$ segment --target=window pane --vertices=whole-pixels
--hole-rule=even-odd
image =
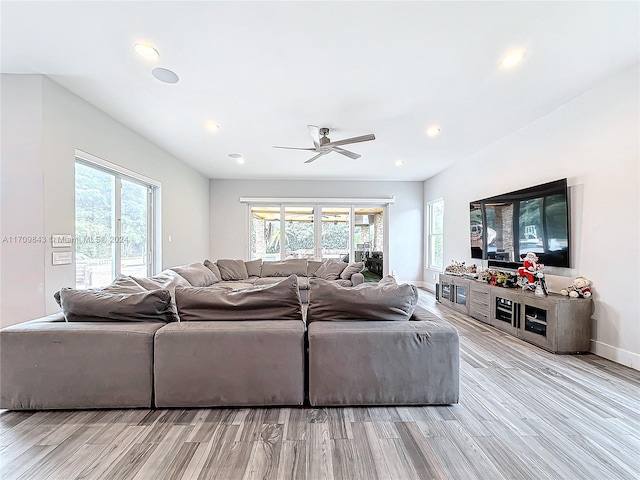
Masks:
[[[93,168],[81,163],[76,163],[75,175],[76,235],[75,249],[76,253],[76,288],[88,288],[108,285],[112,281],[115,268],[114,261],[115,256],[113,239],[115,235],[115,176],[104,171]]]
[[[265,260],[272,261],[280,259],[280,206],[257,206],[251,208],[251,216],[252,220],[251,229],[251,259],[261,258]]]
[[[334,258],[335,259],[341,259],[348,256],[349,252],[349,236],[350,226],[349,222],[350,208],[338,207],[322,207],[322,259]]]
[[[145,276],[149,275],[147,258],[148,254],[148,187],[123,179],[121,183],[121,234],[119,239],[121,251],[121,264],[120,273],[127,275],[140,276]]]
[[[285,207],[285,219],[286,239],[285,258],[314,258],[315,239],[314,226],[314,207]]]
[[[431,267],[443,268],[443,239],[442,235],[431,235],[431,253],[432,251]]]
[[[439,234],[443,233],[443,218],[444,202],[440,201],[431,204],[432,210],[432,216],[431,214],[432,222],[432,233]]]

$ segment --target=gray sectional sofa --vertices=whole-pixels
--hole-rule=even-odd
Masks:
[[[391,277],[380,284],[345,285],[316,276],[306,281],[307,289],[301,290],[297,274],[259,285],[257,277],[249,287],[240,288],[243,279],[211,281],[216,272],[208,265],[190,264],[148,278],[118,277],[108,288],[86,291],[62,289],[58,296],[64,312],[0,330],[0,408],[19,410],[64,409],[303,405],[307,394],[311,405],[445,404],[458,402],[458,333],[449,323],[415,306],[415,287],[396,285]],[[309,292],[308,325],[304,318],[301,292]],[[217,261],[221,276],[228,263]]]

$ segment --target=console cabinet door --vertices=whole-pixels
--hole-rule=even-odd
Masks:
[[[539,299],[532,295],[521,296],[520,313],[520,326],[518,332],[518,337],[545,349],[553,352],[557,352],[556,337],[557,315],[557,304],[548,300],[546,296],[544,299]]]
[[[490,323],[491,325],[512,335],[517,335],[519,319],[519,298],[518,294],[502,288],[494,288],[491,292],[491,316]]]
[[[440,302],[444,305],[451,307],[454,306],[452,302],[455,288],[452,280],[447,277],[443,275],[440,275]]]
[[[456,278],[453,283],[455,288],[454,291],[454,295],[452,299],[453,307],[457,310],[468,315],[469,311],[470,285],[470,281],[465,279],[460,278]]]

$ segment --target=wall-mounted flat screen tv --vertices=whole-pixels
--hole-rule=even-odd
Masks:
[[[470,233],[472,258],[489,260],[491,265],[503,265],[507,268],[513,268],[520,263],[527,252],[534,252],[538,257],[540,262],[549,266],[570,267],[570,230],[568,192],[566,178],[536,186],[476,201],[470,203]]]

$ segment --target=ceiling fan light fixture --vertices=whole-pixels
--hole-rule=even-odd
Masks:
[[[440,127],[436,126],[430,126],[426,131],[427,136],[432,137],[438,136],[439,135],[441,131]]]
[[[141,56],[146,59],[151,60],[155,60],[159,58],[159,53],[154,47],[147,43],[138,43],[134,45],[134,50]]]

